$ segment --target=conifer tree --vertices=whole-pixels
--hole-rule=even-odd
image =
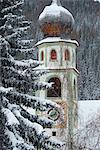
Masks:
[[[0,149],[5,150],[9,149],[10,150],[35,150],[33,149],[53,150],[60,149],[63,145],[63,143],[59,142],[51,137],[46,133],[44,128],[51,128],[54,122],[46,118],[39,118],[36,114],[31,114],[24,108],[28,107],[32,107],[34,110],[39,109],[40,111],[44,111],[48,108],[57,107],[57,105],[50,101],[42,99],[32,95],[32,91],[48,88],[52,85],[46,83],[38,82],[38,78],[46,72],[36,70],[35,68],[39,65],[39,61],[33,60],[33,55],[34,50],[32,46],[33,40],[30,38],[28,30],[30,29],[30,22],[28,22],[22,14],[22,10],[23,2],[22,0],[0,0],[0,74],[1,72],[0,85],[0,129],[0,142],[5,139],[5,142],[0,143]]]

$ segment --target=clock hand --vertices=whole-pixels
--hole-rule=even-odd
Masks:
[[[56,115],[56,112],[53,112],[53,114],[51,114],[51,117]]]

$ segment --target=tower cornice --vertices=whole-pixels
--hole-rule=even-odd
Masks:
[[[68,39],[69,40],[63,39],[62,39],[59,37],[48,37],[50,38],[46,38],[40,41],[35,44],[35,47],[42,44],[47,43],[52,43],[63,42],[73,44],[75,44],[78,48],[79,44],[76,40],[72,40]]]
[[[80,74],[78,70],[77,69],[73,67],[67,68],[53,68],[43,67],[43,69],[40,65],[40,67],[35,68],[35,70],[42,70],[55,71],[55,72],[58,71],[65,71],[63,72],[68,71],[72,71],[70,70],[74,71],[79,75]]]

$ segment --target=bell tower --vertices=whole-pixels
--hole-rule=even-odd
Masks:
[[[52,136],[56,136],[61,139],[62,139],[67,142],[68,137],[73,135],[73,131],[77,126],[77,99],[78,101],[77,92],[77,81],[78,71],[76,68],[76,49],[78,45],[78,42],[70,39],[70,33],[72,32],[74,24],[74,19],[72,15],[68,10],[61,6],[61,4],[60,0],[52,0],[52,2],[50,6],[46,6],[43,11],[40,15],[39,17],[39,21],[40,27],[44,35],[44,39],[38,42],[35,46],[38,47],[39,56],[38,60],[43,62],[42,68],[39,69],[44,70],[46,70],[50,72],[44,75],[45,76],[40,77],[40,80],[46,82],[53,83],[52,88],[45,91],[40,91],[37,95],[44,98],[49,99],[55,102],[60,106],[62,111],[57,110],[53,109],[49,110],[44,114],[49,118],[55,121],[54,127],[51,129],[47,129],[47,130]]]

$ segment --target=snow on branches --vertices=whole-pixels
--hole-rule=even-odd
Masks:
[[[25,149],[26,150],[33,150],[37,149],[50,150],[62,149],[63,143],[51,137],[46,133],[45,128],[51,128],[55,122],[45,117],[42,118],[35,114],[31,114],[25,109],[26,107],[31,108],[36,112],[36,110],[44,111],[50,108],[55,108],[59,107],[57,104],[49,100],[47,100],[37,97],[33,93],[38,90],[43,90],[52,86],[52,83],[39,82],[38,78],[48,72],[46,70],[42,71],[36,70],[36,66],[37,67],[42,64],[34,59],[34,55],[33,54],[34,50],[33,45],[33,39],[29,38],[31,37],[29,32],[30,26],[30,22],[28,22],[22,14],[22,10],[23,0],[15,0],[11,1],[7,0],[2,0],[4,1],[0,1],[0,54],[0,71],[1,75],[0,82],[0,112],[3,117],[2,121],[1,128],[4,128],[3,134],[4,134],[6,138],[5,142],[7,146],[4,145],[1,149],[5,146],[5,149],[21,150]]]
[[[100,112],[99,112],[94,115],[93,113],[93,117],[90,118],[82,128],[78,129],[78,130],[73,137],[74,141],[73,139],[74,142],[72,143],[73,145],[73,149],[78,150],[97,150],[97,149],[99,150],[100,146]]]

